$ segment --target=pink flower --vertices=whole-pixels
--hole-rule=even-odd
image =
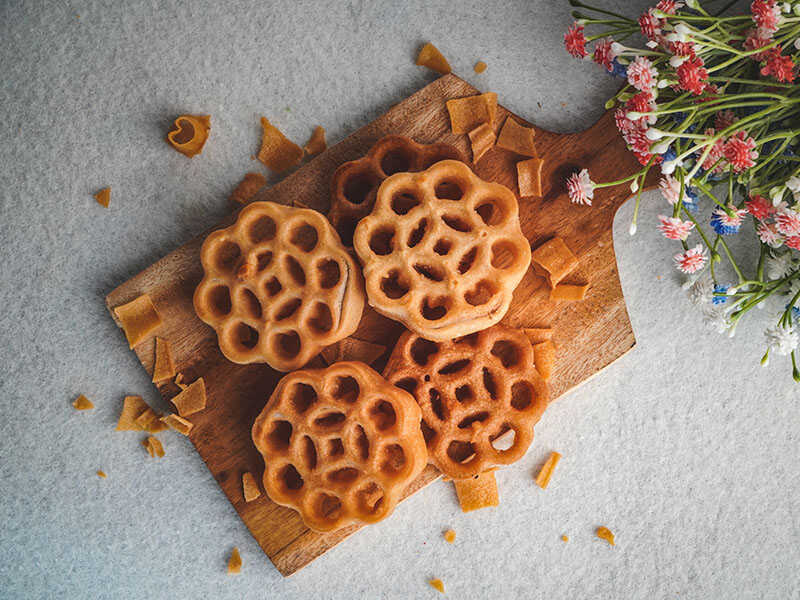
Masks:
[[[720,173],[727,169],[727,163],[724,159],[724,151],[725,141],[722,139],[717,139],[714,143],[705,159],[701,165],[704,170],[708,170],[714,167],[712,172],[716,173]],[[706,135],[711,136],[715,135],[715,130],[710,128],[705,131]],[[698,151],[701,156],[706,148],[703,148]]]
[[[795,71],[794,73],[795,64],[793,60],[790,56],[782,55],[780,45],[761,54],[766,54],[765,60],[765,64],[760,70],[761,76],[772,76],[780,82],[792,82],[795,78]]]
[[[659,188],[663,197],[666,199],[669,204],[674,205],[677,203],[680,195],[680,183],[676,178],[671,175],[664,175],[659,182]]]
[[[642,56],[638,56],[633,62],[628,65],[627,70],[628,81],[635,88],[642,91],[649,91],[654,87],[657,81],[658,72],[653,66],[650,60]]]
[[[722,130],[726,129],[738,121],[738,119],[735,114],[732,110],[724,110],[715,114],[715,128],[718,130]]]
[[[757,234],[762,243],[764,243],[774,248],[779,247],[783,242],[783,238],[778,232],[774,224],[770,223],[760,222],[756,229]]]
[[[740,130],[726,141],[723,148],[723,152],[726,159],[737,173],[751,167],[755,164],[755,159],[758,158],[758,153],[755,149],[756,143],[752,137],[747,137],[747,133],[743,130]]]
[[[637,128],[630,131],[626,136],[626,140],[633,151],[642,154],[649,154],[650,150],[650,146],[655,142],[646,137],[646,129],[642,128]]]
[[[634,123],[641,128],[646,128],[648,124],[654,123],[656,119],[655,115],[647,115],[644,113],[650,113],[657,107],[653,99],[653,95],[649,92],[643,91],[634,95],[626,102],[625,107],[626,111],[638,112],[644,114],[641,118],[635,121],[628,120],[629,123]],[[630,73],[630,67],[627,72]]]
[[[800,251],[800,235],[788,237],[785,241],[786,246],[795,250]]]
[[[613,61],[616,56],[612,48],[613,39],[606,37],[597,42],[594,49],[593,61],[605,67],[609,72],[613,70]]]
[[[655,9],[671,15],[675,14],[677,9],[683,7],[683,2],[672,0],[660,0],[655,7]]]
[[[796,236],[800,236],[800,212],[787,208],[783,208],[776,214],[775,219],[777,230],[782,234],[788,237]]]
[[[758,27],[774,32],[779,28],[781,12],[780,6],[778,6],[776,0],[754,0],[751,4],[751,11],[753,20]]]
[[[659,215],[660,224],[658,228],[663,234],[668,239],[685,241],[687,238],[690,232],[695,226],[693,222],[689,221],[682,221],[681,219],[673,217],[668,217],[664,215]]]
[[[708,73],[701,58],[695,56],[684,61],[676,70],[679,86],[682,90],[691,92],[695,95],[700,95],[705,89],[707,85]]]
[[[627,108],[620,108],[616,110],[614,115],[616,127],[624,137],[631,131],[638,126],[626,116],[628,111]]]
[[[751,28],[746,33],[747,35],[743,44],[743,46],[746,50],[750,51],[764,47],[772,42],[772,32],[761,28]],[[751,55],[752,59],[759,62],[765,60],[767,51],[764,51]]]
[[[694,247],[682,253],[677,254],[673,257],[677,268],[684,273],[690,274],[696,272],[704,266],[707,260],[706,249],[700,243]]]
[[[760,220],[763,220],[769,217],[775,210],[771,202],[766,198],[757,194],[751,194],[748,200],[745,201],[745,205],[748,212],[754,217]]]
[[[575,172],[566,181],[568,195],[571,201],[577,204],[588,205],[592,204],[593,193],[595,184],[591,180],[587,169],[583,169],[579,172]]]
[[[661,31],[661,21],[653,15],[653,8],[647,12],[641,15],[638,20],[641,32],[647,38],[653,41],[657,41]]]
[[[564,36],[564,41],[565,47],[568,53],[578,58],[586,57],[588,54],[585,47],[587,42],[584,33],[584,26],[574,23],[569,28],[567,32]]]

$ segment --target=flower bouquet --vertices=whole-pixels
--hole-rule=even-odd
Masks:
[[[669,205],[656,226],[664,236],[680,243],[683,250],[674,256],[676,268],[687,275],[686,287],[691,301],[702,306],[706,323],[732,336],[743,316],[770,298],[781,298],[779,315],[765,331],[766,347],[761,364],[767,364],[770,354],[791,355],[794,379],[800,382],[797,353],[800,334],[800,155],[796,152],[800,136],[800,87],[795,82],[800,51],[800,1],[754,0],[746,14],[729,14],[732,2],[662,0],[637,19],[573,0],[575,22],[563,37],[567,51],[576,57],[591,60],[628,82],[605,106],[615,109],[616,126],[643,168],[631,176],[608,182],[593,182],[586,168],[571,175],[566,182],[569,197],[575,203],[590,205],[595,188],[628,184],[637,197],[630,232],[635,234],[642,187],[651,168],[661,170],[660,191]],[[753,240],[760,247],[753,265],[739,264],[726,239],[743,231],[755,233]],[[720,264],[724,259],[730,264],[733,281],[724,280]],[[600,30],[588,36],[586,27]]]

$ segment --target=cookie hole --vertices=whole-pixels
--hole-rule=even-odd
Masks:
[[[467,303],[473,306],[481,306],[487,304],[497,292],[495,284],[487,280],[482,280],[476,284],[473,288],[465,292],[464,297]]]
[[[332,259],[325,259],[317,263],[318,278],[320,287],[324,289],[329,289],[334,287],[341,280],[341,270],[338,262]]]
[[[519,381],[512,385],[511,392],[511,406],[517,410],[522,411],[528,408],[533,403],[533,389],[527,382]]]
[[[323,429],[332,429],[339,428],[346,418],[344,413],[337,411],[332,411],[314,419],[313,424],[317,427]]]
[[[288,421],[277,420],[272,422],[270,430],[267,436],[267,440],[272,449],[279,452],[288,449],[290,444],[293,427]]]
[[[303,286],[306,284],[306,275],[300,263],[291,255],[286,255],[285,260],[286,268],[290,276],[298,286]]]
[[[476,207],[475,211],[486,226],[493,226],[498,224],[504,220],[504,212],[493,200],[489,200],[483,202]]]
[[[280,282],[277,277],[273,277],[264,284],[264,291],[270,298],[276,295],[282,290],[282,286]]]
[[[311,385],[297,381],[292,387],[289,393],[289,402],[296,413],[301,414],[305,412],[318,398],[316,391]]]
[[[249,289],[245,288],[241,288],[239,292],[239,298],[238,303],[247,315],[248,316],[257,320],[262,318],[262,307],[256,295]]]
[[[355,230],[358,223],[358,219],[347,217],[338,219],[336,229],[340,236],[342,243],[345,247],[352,247]]]
[[[398,380],[394,385],[406,391],[412,395],[414,395],[416,390],[418,386],[418,381],[414,378],[408,377]]]
[[[362,426],[357,423],[353,429],[352,440],[353,447],[356,454],[362,461],[366,461],[369,456],[369,441]]]
[[[471,361],[470,359],[462,359],[447,364],[437,372],[441,375],[449,375],[457,373],[465,369],[470,365]]]
[[[241,256],[241,249],[236,243],[229,241],[223,241],[217,246],[214,261],[218,270],[225,272],[232,272],[236,266]]]
[[[497,400],[497,385],[493,375],[487,368],[483,368],[483,384],[485,388],[492,400]]]
[[[440,267],[431,265],[415,264],[414,269],[424,277],[430,280],[437,282],[443,281],[445,276],[444,269]]]
[[[299,354],[301,347],[300,337],[296,331],[292,330],[285,333],[280,333],[275,336],[275,351],[282,357],[286,359],[291,359],[295,357]]]
[[[473,423],[480,423],[484,422],[489,419],[489,411],[481,411],[468,416],[461,420],[458,424],[458,428],[463,429],[467,429],[471,427]]]
[[[384,494],[376,483],[371,482],[367,485],[359,490],[356,495],[358,508],[363,512],[371,514],[377,512],[382,506],[384,498]]]
[[[381,290],[386,297],[390,299],[398,299],[406,295],[409,291],[410,287],[404,275],[394,268],[381,280],[380,286]]]
[[[289,318],[298,310],[302,303],[301,298],[292,298],[284,303],[275,314],[274,319],[276,321],[281,321]]]
[[[360,473],[358,469],[351,467],[344,467],[330,472],[327,474],[327,478],[333,485],[349,485],[357,479]]]
[[[294,465],[290,463],[285,466],[280,472],[279,477],[282,482],[285,489],[286,490],[291,492],[299,490],[303,487],[304,482],[302,477]]]
[[[327,520],[334,521],[340,517],[343,509],[341,500],[337,497],[333,495],[321,492],[317,500],[318,513]]]
[[[463,385],[455,388],[455,397],[458,402],[462,403],[466,403],[475,399],[474,393],[470,385]]]
[[[436,431],[432,428],[423,420],[420,423],[420,427],[426,444],[430,443],[436,435]]]
[[[344,447],[342,439],[338,438],[328,439],[328,455],[331,457],[342,455],[344,454]]]
[[[405,172],[410,171],[413,164],[413,157],[406,149],[396,148],[387,151],[382,157],[380,161],[380,167],[386,177],[396,173]]]
[[[307,253],[312,251],[317,245],[319,237],[316,229],[308,223],[303,223],[294,229],[291,234],[290,243]]]
[[[453,200],[457,201],[463,198],[466,186],[460,181],[452,179],[444,179],[437,183],[434,189],[435,196],[440,199]]]
[[[212,287],[207,294],[208,302],[212,311],[218,316],[223,316],[229,314],[232,308],[232,305],[229,288],[223,285]]]
[[[427,363],[430,357],[438,352],[439,348],[437,343],[418,337],[412,343],[410,349],[410,354],[413,361],[420,366],[425,366]]]
[[[516,439],[516,431],[507,425],[503,425],[500,430],[496,435],[492,436],[491,445],[496,451],[506,451],[513,447]]]
[[[424,237],[427,229],[427,219],[421,219],[417,225],[411,232],[408,237],[407,242],[407,247],[414,247],[420,243]]]
[[[335,378],[331,394],[333,398],[345,402],[352,403],[356,401],[360,393],[360,386],[354,377],[350,376],[339,376]]]
[[[518,250],[514,244],[505,240],[501,240],[494,243],[491,248],[491,265],[498,269],[505,269],[511,266],[517,261],[518,255]]]
[[[316,332],[322,334],[326,333],[332,330],[333,326],[333,319],[331,311],[327,304],[318,301],[314,306],[312,314],[307,323],[310,328]]]
[[[421,307],[421,314],[426,320],[433,321],[443,318],[448,313],[447,302],[447,297],[443,297],[432,299],[426,296],[423,300]]]
[[[317,465],[317,454],[316,447],[312,439],[308,435],[303,437],[301,452],[304,463],[308,470],[314,470]]]
[[[479,247],[475,246],[462,255],[458,265],[458,270],[460,274],[464,274],[470,270],[474,264],[477,256],[478,248]]]
[[[390,473],[396,473],[402,470],[406,463],[406,457],[403,448],[398,444],[389,444],[383,448],[382,454],[383,456],[380,467],[382,471]]]
[[[394,407],[388,402],[384,400],[380,400],[370,408],[369,413],[371,418],[377,429],[382,431],[390,428],[395,424],[397,419]]]
[[[380,256],[384,256],[390,254],[393,249],[393,240],[395,233],[394,229],[387,227],[380,227],[370,235],[369,246],[373,253]]]
[[[443,256],[448,254],[452,247],[452,242],[449,240],[443,238],[438,240],[434,246],[433,250],[435,253]]]
[[[463,232],[468,232],[472,231],[472,225],[463,218],[458,216],[452,215],[442,215],[442,220],[447,226],[456,231]]]
[[[195,137],[195,127],[188,119],[178,119],[177,124],[179,129],[172,137],[173,142],[179,145],[185,144]]]
[[[254,348],[258,344],[259,338],[258,332],[253,328],[245,323],[241,322],[236,325],[233,333],[235,342],[245,349],[249,350]]]
[[[429,401],[434,415],[441,421],[445,421],[447,416],[440,392],[434,388],[430,388],[429,391]]]
[[[402,191],[395,194],[392,198],[391,203],[391,207],[394,213],[398,215],[405,215],[421,203],[411,191]]]
[[[344,196],[346,200],[355,205],[359,205],[365,202],[368,196],[378,181],[374,174],[368,171],[351,174],[344,184],[343,189]]]
[[[275,221],[269,216],[263,215],[254,220],[250,225],[247,232],[249,239],[254,245],[274,239],[277,229]]]
[[[455,462],[462,463],[469,459],[471,457],[475,455],[475,450],[472,443],[458,440],[452,440],[448,446],[446,451],[449,458]]]
[[[516,344],[508,340],[502,340],[502,339],[495,342],[491,349],[491,354],[498,358],[502,364],[504,368],[509,368],[518,364],[520,360],[519,349]]]
[[[270,264],[272,262],[273,254],[271,251],[264,251],[256,255],[256,267],[258,271],[262,271],[266,269]]]

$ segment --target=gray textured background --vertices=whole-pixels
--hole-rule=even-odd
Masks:
[[[324,125],[334,143],[435,77],[412,63],[419,43],[432,39],[452,61],[455,71],[482,89],[497,91],[504,105],[544,127],[562,131],[584,128],[597,118],[616,83],[592,65],[569,59],[560,40],[569,20],[567,2],[518,0],[498,2],[157,2],[16,2],[0,1],[0,578],[2,598],[353,598],[436,597],[425,580],[440,576],[453,598],[800,598],[797,443],[799,395],[783,360],[760,370],[761,323],[746,324],[732,340],[703,331],[699,314],[679,289],[670,258],[676,247],[652,230],[665,205],[658,194],[645,194],[639,235],[626,235],[633,203],[622,208],[614,227],[621,278],[638,343],[636,349],[585,386],[551,407],[537,427],[535,444],[523,460],[498,474],[502,506],[462,516],[449,484],[438,482],[399,507],[389,521],[367,528],[290,579],[283,579],[264,556],[186,439],[165,433],[166,458],[156,462],[145,457],[136,434],[112,432],[123,394],[136,393],[163,409],[156,392],[104,308],[105,293],[215,222],[227,212],[226,196],[245,171],[261,168],[249,158],[260,142],[259,115],[267,115],[292,138],[303,143],[316,123]],[[162,142],[171,118],[183,112],[212,114],[212,135],[202,155],[189,161]],[[549,490],[539,491],[530,478],[552,448],[564,454]],[[225,561],[233,544],[241,547],[244,574],[226,577]],[[92,398],[97,410],[76,414],[69,403],[80,392]],[[111,209],[99,208],[90,195],[103,186],[113,185]],[[617,533],[616,549],[593,537],[600,523]],[[598,2],[638,13],[649,2]],[[440,532],[450,526],[458,532],[455,546],[444,544]],[[478,58],[490,65],[482,76],[471,71]],[[94,476],[99,467],[110,475],[106,481]]]

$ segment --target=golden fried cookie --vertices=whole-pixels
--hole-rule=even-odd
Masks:
[[[355,261],[345,250],[330,223],[317,211],[285,206],[269,202],[256,202],[244,207],[234,225],[209,234],[200,251],[205,275],[194,293],[194,306],[198,317],[216,330],[221,351],[231,362],[242,363],[266,362],[276,370],[288,371],[302,367],[323,348],[348,336],[355,330],[360,320],[364,303],[363,279]]]
[[[369,303],[381,314],[405,324],[407,328],[430,340],[446,340],[487,328],[501,320],[509,307],[513,292],[529,267],[531,256],[530,245],[520,229],[517,199],[504,185],[482,181],[463,163],[447,159],[419,173],[398,173],[386,179],[380,186],[372,213],[359,222],[354,237],[354,247],[362,263]]]
[[[384,376],[393,384],[412,393],[422,409],[422,429],[428,449],[429,461],[452,479],[462,479],[476,475],[494,466],[512,463],[524,455],[533,439],[533,427],[543,413],[548,403],[548,386],[535,369],[532,347],[524,331],[498,325],[489,329],[454,340],[436,343],[407,331],[401,336],[384,371]]]
[[[416,172],[424,170],[435,163],[445,159],[466,160],[461,152],[454,147],[444,143],[428,144],[419,144],[407,137],[396,135],[390,135],[379,140],[363,158],[342,164],[335,172],[332,181],[331,204],[328,217],[341,236],[343,243],[347,246],[352,245],[353,232],[358,221],[371,212],[374,204],[376,191],[382,181],[390,175],[400,172]]]
[[[358,362],[339,362],[325,369],[296,371],[285,376],[278,384],[253,426],[252,438],[265,463],[263,482],[266,493],[274,502],[297,510],[307,526],[318,531],[330,531],[354,523],[373,523],[389,515],[409,483],[421,472],[427,461],[425,442],[419,427],[420,409],[410,394],[390,384],[365,364]]]

